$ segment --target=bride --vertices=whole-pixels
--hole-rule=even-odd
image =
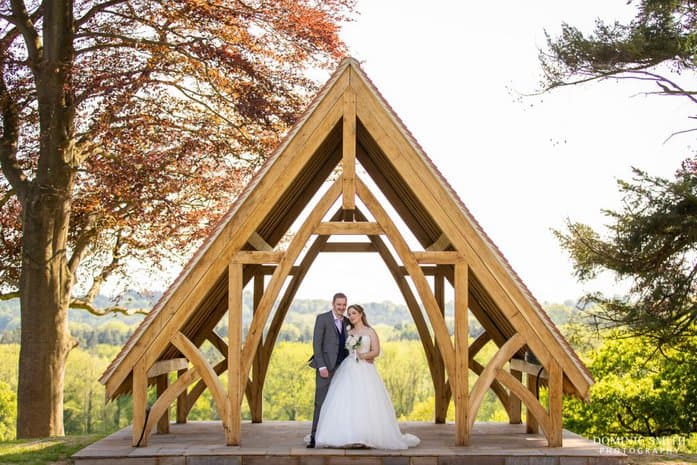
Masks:
[[[374,364],[364,361],[376,357],[380,351],[379,339],[375,331],[368,325],[364,310],[360,305],[350,305],[347,312],[352,327],[348,333],[346,344],[349,354],[336,371],[321,409],[315,440],[317,447],[345,448],[350,447],[366,447],[384,449],[405,449],[418,445],[421,439],[411,434],[401,434],[392,403]]]

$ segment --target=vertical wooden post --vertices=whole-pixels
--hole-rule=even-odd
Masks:
[[[251,417],[253,423],[262,423],[262,395],[264,379],[262,375],[263,367],[263,357],[262,355],[264,342],[262,338],[258,346],[252,366],[252,378],[251,395],[249,400]],[[254,276],[253,303],[253,312],[256,313],[258,305],[263,295],[264,289],[264,274],[259,273]]]
[[[533,433],[537,434],[539,431],[539,425],[532,412],[529,408],[526,408],[526,433]],[[537,378],[533,375],[527,372],[526,377],[526,381],[528,390],[536,397],[537,385]]]
[[[351,87],[347,87],[343,97],[343,118],[342,141],[342,166],[343,170],[342,179],[342,207],[345,212],[355,210],[355,194],[356,190],[355,179],[356,134],[356,96]]]
[[[185,424],[187,421],[187,412],[189,411],[188,398],[187,388],[179,395],[177,399],[176,410],[176,422],[179,424]],[[184,369],[178,371],[178,377],[181,377],[188,370]]]
[[[522,404],[520,399],[511,392],[509,394],[509,401],[507,407],[507,411],[509,418],[509,424],[522,424],[521,416]],[[517,370],[511,370],[512,376],[517,380],[522,383],[522,372]]]
[[[468,376],[469,372],[468,361],[468,271],[468,264],[460,259],[455,265],[454,276],[454,296],[455,348],[455,369],[456,379],[454,385],[453,395],[455,403],[456,445],[468,445],[470,435],[468,414],[469,410],[469,397]]]
[[[446,393],[445,370],[444,361],[438,345],[435,345],[433,364],[433,380],[435,395],[435,424],[444,424],[446,420],[449,399]],[[443,316],[445,312],[445,301],[444,288],[445,278],[440,266],[434,277],[434,296]]]
[[[147,445],[147,439],[143,433],[145,425],[145,416],[147,404],[147,370],[143,359],[136,363],[133,369],[132,380],[133,378],[132,387],[133,419],[132,436],[132,446],[134,447]]]
[[[240,414],[242,397],[241,369],[242,310],[243,300],[243,264],[234,261],[229,265],[228,276],[228,374],[227,424],[226,437],[227,445],[239,445],[241,437],[241,418]]]
[[[548,378],[549,400],[548,410],[550,419],[550,432],[547,434],[549,447],[562,447],[563,420],[562,415],[563,393],[563,372],[559,364],[556,360],[552,359],[548,371]]]
[[[158,421],[157,428],[157,432],[161,434],[169,433],[169,408],[167,408],[160,419]],[[157,376],[156,381],[156,392],[158,398],[165,392],[168,386],[168,375],[167,373]]]

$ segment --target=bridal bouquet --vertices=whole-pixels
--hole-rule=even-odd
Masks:
[[[357,362],[359,361],[357,353],[357,349],[361,346],[361,336],[353,335],[349,335],[346,340],[345,347],[354,353],[354,357]]]

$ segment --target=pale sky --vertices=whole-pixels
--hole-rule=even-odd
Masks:
[[[635,12],[624,0],[505,2],[478,2],[394,0],[359,0],[357,20],[345,27],[343,36],[355,58],[445,177],[539,301],[552,303],[576,298],[588,290],[621,291],[611,278],[581,285],[573,278],[571,263],[552,235],[551,228],[562,228],[566,217],[601,228],[606,219],[599,213],[602,208],[621,208],[616,179],[629,179],[632,165],[657,175],[671,176],[691,151],[689,136],[678,136],[664,142],[672,132],[690,127],[690,111],[683,99],[641,95],[641,91],[654,91],[650,84],[608,82],[564,89],[538,97],[520,97],[537,91],[540,78],[537,50],[544,45],[544,29],[556,36],[562,21],[590,30],[596,17],[625,20]],[[325,254],[319,257],[298,293],[299,298],[329,298],[337,289],[347,293],[351,302],[403,300],[381,261],[367,255]]]

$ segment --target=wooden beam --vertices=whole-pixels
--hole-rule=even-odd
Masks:
[[[166,374],[175,371],[184,370],[188,368],[188,361],[184,358],[174,358],[176,359],[163,360],[156,362],[150,368],[147,373],[148,378],[154,378],[160,375]]]
[[[371,222],[323,222],[318,225],[314,232],[315,234],[324,235],[380,235],[384,233],[379,224]]]
[[[147,391],[148,385],[146,367],[142,360],[133,367],[132,394],[133,422],[132,429],[132,447],[143,447],[147,445],[147,439],[144,434],[145,422],[145,416],[147,404]]]
[[[510,362],[510,369],[515,370],[537,377],[539,376],[540,379],[548,379],[548,374],[542,365],[531,363],[524,360],[514,358]]]
[[[522,424],[522,407],[521,400],[517,396],[513,395],[509,395],[508,399],[508,403],[506,406],[510,424]],[[512,364],[510,370],[512,376],[520,383],[522,384],[522,372],[513,369]]]
[[[418,252],[419,251],[413,253],[418,263],[423,264],[450,265],[454,264],[460,260],[462,260],[462,256],[456,251],[440,251],[434,252],[430,251]]]
[[[279,251],[238,251],[233,258],[234,261],[243,264],[276,264],[280,262],[286,253]]]
[[[427,251],[444,251],[451,243],[448,237],[443,233],[437,240],[426,248]]]
[[[369,242],[327,242],[322,248],[321,252],[331,252],[350,253],[373,252],[377,252],[377,250],[373,244]]]
[[[341,193],[341,187],[340,180],[336,180],[329,188],[315,206],[291,241],[284,257],[277,267],[268,284],[265,292],[259,304],[257,312],[254,316],[248,330],[244,346],[242,350],[240,373],[244,380],[248,377],[254,355],[260,342],[268,317],[279,292],[288,275],[290,269],[316,228],[333,204],[339,197]]]
[[[489,333],[485,331],[478,336],[472,343],[469,347],[468,352],[469,350],[469,357],[474,358],[477,354],[491,339],[491,337]]]
[[[288,310],[296,294],[310,267],[322,249],[327,243],[329,236],[317,236],[303,257],[299,266],[293,268],[299,269],[293,276],[285,290],[283,297],[280,300],[273,318],[266,335],[262,350],[263,358],[259,375],[261,383],[263,384],[276,340],[279,333]],[[341,218],[344,211],[340,207],[331,218],[331,221],[335,221]],[[258,308],[258,303],[255,303],[255,308]]]
[[[548,441],[549,447],[562,447],[563,423],[562,409],[563,405],[563,373],[559,364],[554,359],[549,367],[549,378],[548,382],[549,394],[548,414],[550,419],[549,431],[545,431]]]
[[[175,382],[173,382],[161,396],[157,398],[151,407],[147,424],[145,425],[144,440],[147,440],[155,426],[156,420],[160,416],[167,410],[174,400],[186,392],[188,387],[199,380],[200,376],[196,368],[191,368],[180,375]]]
[[[240,413],[243,389],[242,380],[247,380],[247,373],[242,371],[241,356],[242,324],[243,290],[243,264],[234,261],[229,265],[228,276],[228,344],[227,359],[228,363],[227,418],[226,418],[229,429],[226,433],[227,445],[239,445],[241,440],[241,418]]]
[[[435,276],[443,272],[436,266],[429,265],[421,266],[422,273],[426,276]],[[409,274],[405,266],[399,266],[398,269],[400,273],[404,276],[408,276]]]
[[[456,445],[463,446],[468,444],[470,435],[472,421],[469,420],[469,390],[468,381],[469,371],[468,364],[469,360],[468,351],[469,344],[468,339],[468,268],[467,263],[461,260],[455,264],[454,309],[455,333],[455,371],[456,381],[453,388],[453,393],[455,404]]]
[[[375,183],[380,189],[383,195],[394,208],[397,213],[422,246],[429,245],[432,241],[429,234],[418,218],[416,217],[415,212],[411,207],[407,206],[403,194],[397,191],[392,184],[394,180],[388,179],[388,175],[382,172],[382,168],[378,166],[377,162],[373,160],[367,149],[361,143],[357,149],[358,159],[363,167],[368,173]]]
[[[357,193],[359,197],[382,228],[404,264],[411,277],[427,313],[434,331],[436,341],[443,357],[450,382],[453,383],[455,379],[455,358],[454,349],[444,319],[436,302],[429,284],[404,239],[397,228],[381,205],[365,184],[357,176]]]
[[[411,288],[391,251],[387,246],[381,236],[369,236],[369,240],[374,245],[394,279],[404,299],[413,319],[423,347],[429,369],[433,380],[437,377],[437,373],[435,369],[436,349],[431,334],[424,317],[419,303],[416,299]],[[359,221],[366,221],[365,215],[357,207],[356,212],[356,216]]]
[[[469,423],[471,428],[479,408],[486,392],[489,388],[496,377],[496,370],[504,366],[518,350],[525,345],[525,340],[518,332],[504,344],[489,362],[473,386],[470,397],[469,416]]]
[[[229,431],[228,410],[224,387],[211,366],[207,361],[202,353],[187,336],[179,332],[172,338],[172,344],[184,355],[185,355],[197,370],[201,377],[205,382],[212,396],[220,415],[224,430]]]
[[[520,383],[507,371],[498,367],[496,374],[496,379],[498,380],[511,391],[511,395],[518,396],[525,405],[527,409],[527,417],[535,419],[535,425],[539,425],[546,434],[551,428],[549,417],[545,410],[534,395]],[[536,427],[533,433],[538,432]]]
[[[261,274],[268,275],[272,275],[276,269],[276,265],[253,265],[256,267],[256,271]],[[288,274],[292,276],[299,272],[299,266],[293,266]]]
[[[273,251],[273,247],[266,242],[266,240],[258,234],[255,230],[250,237],[248,241],[257,251]]]
[[[262,338],[258,347],[257,352],[254,358],[252,369],[252,377],[250,393],[251,395],[248,399],[252,423],[262,423],[262,397],[264,377],[261,375],[264,370],[263,363],[263,346],[264,342]],[[256,312],[260,301],[264,291],[264,276],[259,274],[254,277],[253,290],[253,312]]]
[[[539,430],[539,424],[535,416],[527,404],[526,404],[526,433],[538,434]],[[527,389],[531,396],[531,397],[536,398],[536,392],[538,388],[538,380],[534,375],[528,374],[526,376],[526,381]],[[520,394],[518,397],[522,400],[524,399]]]
[[[157,424],[157,429],[158,433],[163,434],[169,433],[169,408],[166,408],[160,417]],[[167,374],[159,374],[156,379],[156,392],[158,398],[162,396],[168,387],[168,378]]]
[[[342,209],[350,211],[355,209],[355,182],[356,148],[356,96],[349,86],[344,93],[343,100],[343,118],[342,141]]]
[[[446,422],[447,412],[451,395],[446,388],[445,368],[443,359],[437,346],[434,346],[435,350],[433,364],[433,382],[435,394],[435,424],[443,424]],[[442,274],[434,275],[434,296],[443,316],[445,313],[445,280]]]
[[[187,421],[187,415],[189,411],[190,407],[188,401],[186,386],[177,396],[176,411],[176,420],[177,424],[185,424]],[[184,376],[190,370],[187,369],[183,370],[178,370],[178,377],[177,381]]]

